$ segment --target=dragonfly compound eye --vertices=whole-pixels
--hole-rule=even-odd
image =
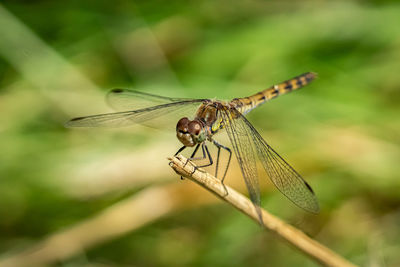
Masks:
[[[190,147],[194,146],[196,144],[194,139],[189,131],[189,125],[191,121],[186,117],[183,118],[178,121],[176,128],[177,136],[177,137],[185,146]]]
[[[200,134],[202,127],[200,123],[198,121],[194,120],[195,121],[191,121],[188,125],[188,129],[189,133],[196,136]]]
[[[183,133],[187,133],[188,131],[188,125],[190,121],[187,117],[183,117],[185,118],[180,119],[177,124],[176,129],[176,131]]]

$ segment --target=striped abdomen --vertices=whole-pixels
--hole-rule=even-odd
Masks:
[[[243,98],[237,98],[233,99],[230,103],[231,103],[243,114],[247,113],[256,107],[264,103],[269,100],[270,100],[279,96],[300,88],[308,84],[316,78],[316,74],[311,72],[307,72],[291,79],[271,87],[255,94],[251,96]]]

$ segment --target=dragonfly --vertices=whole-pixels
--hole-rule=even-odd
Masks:
[[[308,84],[316,78],[316,74],[312,72],[307,72],[293,78],[272,86],[251,96],[224,101],[209,99],[171,98],[128,89],[113,89],[107,94],[106,98],[110,106],[119,112],[87,116],[74,118],[66,123],[66,127],[120,127],[138,124],[160,127],[164,124],[171,128],[174,124],[177,138],[183,145],[176,153],[175,156],[187,148],[193,148],[193,152],[188,159],[189,161],[202,159],[208,161],[204,165],[196,166],[194,170],[213,165],[214,161],[210,153],[207,144],[213,144],[217,149],[215,177],[218,173],[221,149],[225,150],[229,155],[225,169],[221,178],[221,183],[224,184],[224,180],[231,161],[232,151],[230,147],[221,144],[214,138],[218,132],[225,130],[228,136],[235,155],[238,162],[251,200],[256,208],[259,218],[262,224],[260,191],[257,167],[257,157],[272,182],[280,192],[300,208],[315,214],[319,212],[319,205],[315,194],[311,187],[294,168],[285,161],[264,139],[251,123],[246,119],[245,115],[262,104],[279,96],[301,88]],[[170,117],[180,118],[175,124],[168,121]],[[183,114],[192,114],[192,120],[188,117],[177,117]],[[202,157],[195,157],[200,148],[202,152]]]

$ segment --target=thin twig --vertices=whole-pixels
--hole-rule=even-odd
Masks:
[[[263,222],[263,226],[288,242],[311,258],[323,265],[328,266],[339,266],[354,267],[356,266],[331,250],[309,237],[301,231],[277,218],[265,210],[261,208]],[[191,162],[187,164],[187,159],[180,155],[170,159],[170,165],[178,174],[188,178],[227,202],[243,213],[245,214],[255,221],[259,223],[259,218],[255,207],[251,201],[246,197],[229,187],[221,184],[220,180],[202,170],[195,171],[195,165]]]

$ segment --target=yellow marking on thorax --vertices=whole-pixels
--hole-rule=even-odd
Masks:
[[[223,119],[219,118],[212,124],[211,129],[212,133],[216,133],[219,129],[223,128],[223,125],[221,125],[222,120]]]

